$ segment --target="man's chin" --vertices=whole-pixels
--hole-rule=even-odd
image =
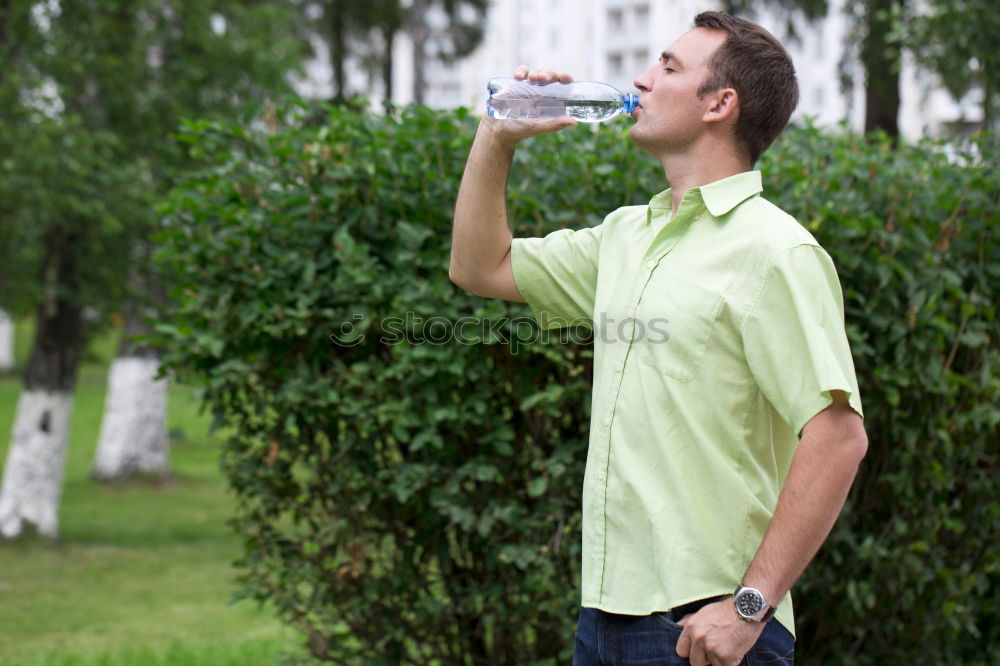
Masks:
[[[633,124],[629,131],[628,137],[634,145],[641,150],[645,150],[644,145],[642,129],[636,124]]]

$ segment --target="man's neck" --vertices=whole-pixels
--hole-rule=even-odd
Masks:
[[[672,218],[676,216],[685,193],[690,189],[703,186],[722,179],[751,170],[751,164],[742,156],[731,150],[717,150],[693,151],[682,154],[666,154],[659,157],[666,178],[671,187],[672,201]]]

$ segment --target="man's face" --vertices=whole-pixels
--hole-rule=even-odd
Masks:
[[[707,95],[700,100],[696,92],[709,73],[709,62],[716,49],[726,40],[727,32],[697,27],[683,35],[663,52],[659,61],[635,79],[634,84],[640,91],[639,100],[641,106],[632,113],[636,121],[630,132],[630,137],[639,148],[657,157],[665,153],[681,152],[700,137],[705,126],[703,119],[705,112],[711,105],[711,96]]]

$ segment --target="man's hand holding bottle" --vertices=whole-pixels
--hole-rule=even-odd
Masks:
[[[489,132],[494,140],[501,142],[512,147],[521,140],[536,135],[558,131],[577,124],[576,120],[568,116],[562,116],[554,118],[511,119],[499,120],[491,118],[487,113],[482,119],[482,129]],[[559,73],[551,69],[541,68],[532,69],[522,64],[516,68],[513,74],[513,78],[539,84],[552,83],[570,83],[574,80],[569,73]]]

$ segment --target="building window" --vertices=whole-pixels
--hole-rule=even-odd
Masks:
[[[624,30],[624,16],[622,10],[618,9],[608,11],[608,19],[609,29],[615,31],[620,31]]]
[[[614,75],[620,75],[623,71],[623,55],[620,53],[614,52],[608,54],[608,70]]]
[[[635,10],[635,26],[637,30],[642,30],[647,28],[649,23],[649,6],[644,4],[636,7]]]

